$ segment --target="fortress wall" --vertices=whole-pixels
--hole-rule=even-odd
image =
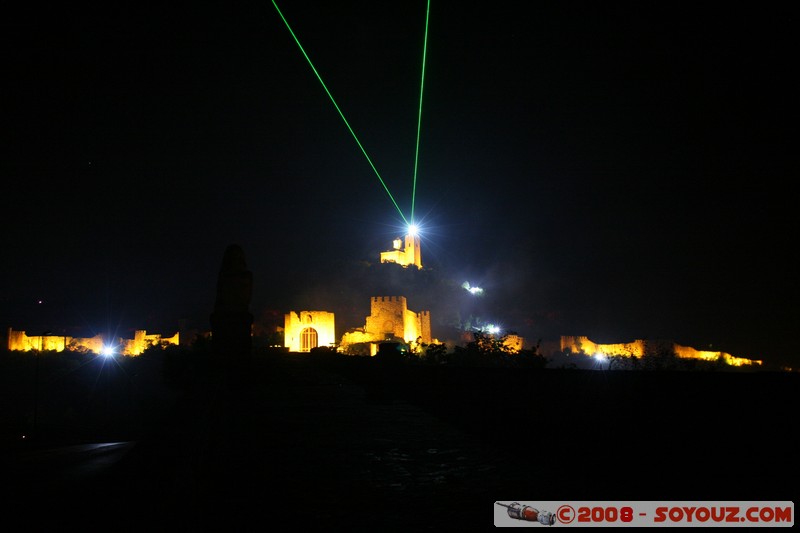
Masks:
[[[381,263],[387,263],[387,262],[400,264],[403,265],[406,263],[405,258],[405,253],[401,250],[394,250],[390,251],[382,252],[381,251],[380,258]]]
[[[367,333],[363,331],[351,331],[344,334],[342,338],[342,344],[346,345],[349,344],[354,344],[371,342],[375,342],[382,339],[375,339],[374,335]]]
[[[40,336],[27,336],[24,331],[15,331],[9,327],[8,342],[8,349],[20,351],[36,351],[36,350],[61,352],[66,350],[79,351],[88,351],[99,354],[102,352],[105,342],[103,336],[99,334],[90,338],[81,338],[65,336],[48,335]],[[158,334],[147,335],[145,330],[137,330],[134,335],[134,339],[117,339],[114,343],[120,354],[131,356],[140,355],[149,345],[163,343],[178,345],[179,332],[172,337],[163,338]]]
[[[8,333],[8,350],[12,351],[16,350],[21,351],[28,351],[33,349],[30,345],[30,338],[26,336],[25,331],[15,331],[9,328]]]
[[[402,337],[407,343],[414,342],[420,337],[420,323],[418,315],[412,311],[406,309],[403,324],[404,328]]]
[[[699,359],[707,361],[714,361],[720,358],[724,360],[729,365],[734,366],[751,365],[749,364],[761,365],[763,361],[743,358],[735,357],[725,352],[697,350],[691,347],[682,346],[675,344],[674,349],[677,356],[681,358],[694,359]]]
[[[735,357],[727,353],[710,351],[703,351],[667,341],[659,340],[650,341],[638,339],[630,343],[602,344],[595,343],[584,336],[562,336],[560,344],[561,352],[568,351],[574,354],[583,353],[589,356],[599,353],[609,356],[642,357],[648,353],[671,352],[680,358],[713,361],[721,358],[728,364],[732,366],[739,366],[752,364],[761,365],[762,361]]]
[[[152,346],[168,344],[179,345],[179,332],[172,337],[163,337],[159,334],[152,334],[148,335],[145,330],[136,330],[134,333],[134,339],[131,340],[119,339],[119,344],[122,355],[139,355]]]
[[[408,309],[406,296],[379,296],[370,298],[371,315],[365,318],[365,325],[362,332],[349,332],[342,336],[341,344],[345,345],[366,342],[380,342],[391,336],[401,339],[408,343],[416,342],[420,337],[422,342],[432,343],[430,311],[422,311],[418,314]]]
[[[47,335],[43,336],[27,336],[24,331],[15,331],[9,327],[8,334],[8,349],[20,351],[64,351],[72,337]]]
[[[430,311],[420,311],[419,314],[420,330],[419,334],[423,343],[429,344],[433,342],[431,326],[431,318]]]
[[[516,353],[520,352],[524,346],[524,338],[518,335],[512,335],[507,335],[504,341],[504,344],[507,348]]]
[[[80,349],[84,349],[98,354],[102,352],[104,341],[102,336],[98,334],[94,337],[90,338],[73,338],[71,343],[71,347],[74,346]]]
[[[594,353],[594,347],[597,345],[591,341],[585,336],[561,336],[560,350],[563,352],[568,350],[572,354],[583,352],[588,353]]]

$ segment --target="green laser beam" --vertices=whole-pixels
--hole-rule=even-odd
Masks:
[[[423,49],[420,89],[416,144],[415,149],[415,155],[411,203],[411,220],[414,220],[415,197],[416,193],[417,177],[419,155],[419,151],[422,111],[423,93],[424,86],[425,70],[427,50],[427,43],[430,7],[430,0],[427,3]]]
[[[271,1],[305,58],[342,119],[373,170],[384,189],[403,220],[407,225],[408,222],[402,212],[386,184],[350,125],[330,92],[304,49],[279,8],[275,0]]]

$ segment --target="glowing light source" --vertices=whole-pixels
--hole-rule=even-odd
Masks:
[[[478,295],[483,293],[483,288],[479,287],[471,286],[468,281],[467,283],[466,280],[461,286],[469,292],[474,295]]]
[[[416,224],[412,223],[408,225],[408,234],[412,236],[416,236],[419,232],[419,228]]]
[[[114,355],[115,351],[114,347],[109,345],[104,345],[101,351],[101,354],[105,357],[111,357]]]

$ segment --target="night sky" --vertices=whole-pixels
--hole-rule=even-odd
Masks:
[[[800,366],[792,337],[798,331],[794,176],[794,126],[795,14],[781,3],[587,2],[568,1],[471,3],[432,1],[430,8],[414,214],[423,228],[422,263],[443,279],[481,286],[487,292],[467,310],[534,340],[582,334],[599,343],[662,338],[699,348]],[[2,158],[4,243],[0,265],[0,316],[4,326],[27,330],[73,328],[99,332],[113,328],[126,338],[137,328],[172,335],[181,319],[207,329],[221,258],[228,244],[241,244],[255,281],[251,309],[256,316],[306,309],[337,310],[352,274],[378,258],[403,231],[403,219],[270,1],[208,5],[201,3],[152,7],[139,3],[31,5],[3,18]],[[396,2],[293,0],[277,4],[405,216],[410,218],[427,2]],[[362,325],[370,304],[364,299],[359,323],[337,324],[338,331]]]

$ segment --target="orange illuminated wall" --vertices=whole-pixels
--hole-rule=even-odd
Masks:
[[[106,344],[114,347],[116,353],[132,356],[140,355],[147,347],[154,345],[179,345],[179,332],[169,338],[165,338],[158,334],[147,335],[146,330],[136,330],[133,339],[116,338],[107,342],[101,334],[90,338],[82,338],[67,336],[44,335],[40,336],[27,336],[24,331],[15,331],[9,327],[8,334],[8,350],[13,351],[88,351],[100,354]]]
[[[342,336],[341,346],[362,343],[376,343],[391,339],[401,339],[410,345],[415,346],[420,343],[430,344],[433,340],[431,334],[431,318],[429,310],[416,313],[407,308],[407,299],[402,296],[371,297],[371,313],[366,319],[365,326],[356,331],[347,332]],[[378,348],[374,347],[373,352]]]
[[[505,336],[503,343],[511,352],[519,353],[523,349],[524,345],[524,338],[518,335],[514,334],[510,334]]]
[[[408,234],[402,239],[397,237],[393,242],[393,250],[389,251],[381,252],[380,257],[381,263],[396,263],[406,267],[413,265],[420,269],[422,268],[421,257],[420,236]]]
[[[677,357],[687,359],[697,359],[707,361],[715,361],[721,358],[726,363],[732,366],[755,365],[761,365],[762,361],[736,357],[724,352],[706,351],[700,351],[690,347],[683,346],[667,341],[654,341],[636,340],[628,343],[606,344],[598,344],[583,336],[562,336],[560,348],[562,352],[568,351],[575,354],[582,353],[590,357],[599,354],[606,356],[643,357],[647,352],[647,347],[672,351]]]
[[[284,346],[294,352],[307,352],[316,347],[335,347],[335,320],[334,313],[323,311],[303,311],[297,312],[291,311],[285,315]]]

